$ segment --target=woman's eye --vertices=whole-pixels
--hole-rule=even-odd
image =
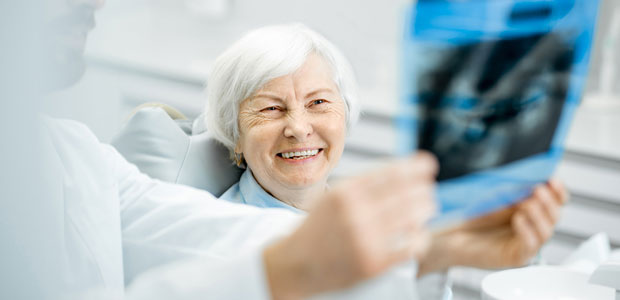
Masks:
[[[272,107],[267,107],[262,110],[263,111],[275,111],[279,110],[279,108],[275,106],[270,106]]]
[[[322,99],[319,99],[315,100],[311,103],[314,105],[318,105],[326,102],[326,100]]]

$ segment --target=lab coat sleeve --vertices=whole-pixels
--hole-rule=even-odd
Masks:
[[[262,249],[271,241],[292,232],[302,217],[280,209],[261,209],[219,200],[205,191],[155,180],[139,172],[135,166],[129,163],[111,146],[104,145],[106,155],[116,174],[119,194],[125,283],[130,284],[139,275],[146,273],[129,290],[136,297],[149,295],[148,299],[188,299],[260,299],[269,297],[262,261]]]
[[[153,269],[136,278],[126,291],[125,300],[187,299],[271,299],[263,273],[262,258],[256,253],[246,254],[234,259],[214,261],[209,259],[195,259],[176,263]]]

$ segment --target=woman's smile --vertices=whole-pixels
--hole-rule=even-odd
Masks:
[[[323,152],[323,148],[303,148],[301,149],[293,149],[284,151],[277,154],[276,156],[287,162],[294,163],[304,162],[308,162],[315,159],[319,155]]]

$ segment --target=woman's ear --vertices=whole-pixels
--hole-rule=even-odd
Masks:
[[[234,159],[237,166],[241,168],[245,169],[245,162],[241,148],[240,143],[239,145],[238,141],[234,149]]]

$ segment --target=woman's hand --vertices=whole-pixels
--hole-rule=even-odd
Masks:
[[[564,186],[556,179],[552,179],[546,184],[537,186],[529,198],[513,206],[491,214],[472,220],[452,229],[434,234],[432,244],[428,256],[421,262],[419,277],[430,272],[443,270],[456,265],[467,266],[479,268],[503,268],[523,265],[534,256],[544,243],[552,236],[555,225],[557,223],[562,205],[568,200],[568,193]]]
[[[427,230],[426,223],[435,212],[435,205],[433,197],[437,164],[434,158],[428,154],[419,154],[412,158],[401,160],[381,170],[361,176],[343,183],[331,189],[327,195],[316,204],[303,224],[290,236],[266,248],[264,255],[265,266],[271,292],[274,299],[299,299],[322,292],[349,287],[358,282],[378,275],[397,263],[413,258],[422,259],[430,243],[430,234]]]

